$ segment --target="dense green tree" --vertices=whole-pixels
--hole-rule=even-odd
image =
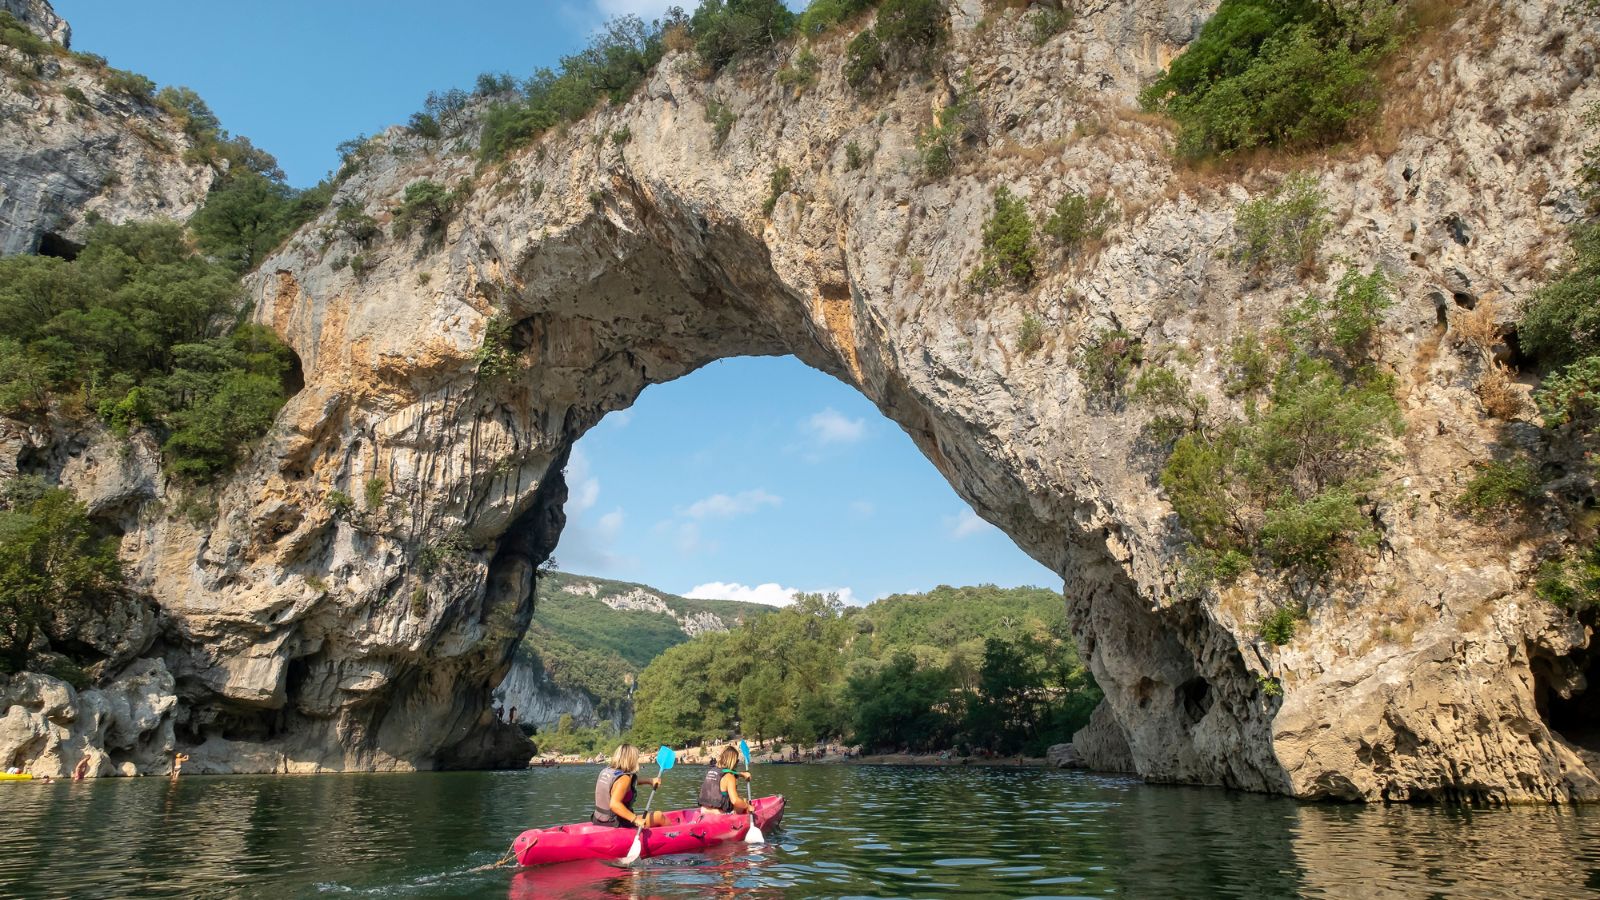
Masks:
[[[85,509],[68,491],[53,488],[19,493],[13,481],[0,516],[0,671],[19,671],[25,668],[37,640],[49,637],[54,622],[96,615],[122,587],[123,575],[115,540],[102,536],[90,520]]]
[[[703,0],[688,22],[695,41],[696,53],[710,69],[717,70],[740,58],[765,49],[786,37],[793,29],[796,17],[781,0]]]
[[[750,621],[729,634],[704,635],[659,657],[641,675],[634,734],[641,743],[720,739],[737,726],[750,736],[806,742],[848,736],[875,749],[948,747],[959,732],[974,746],[1035,752],[1080,728],[1100,696],[1066,636],[1060,594],[1051,590],[941,587],[926,595],[898,595],[859,609],[847,609],[832,595],[799,595],[794,605]]]
[[[1141,96],[1147,108],[1167,112],[1183,126],[1177,146],[1183,154],[1196,157],[1266,146],[1307,147],[1324,145],[1348,136],[1356,124],[1372,115],[1378,107],[1377,64],[1396,42],[1402,30],[1401,5],[1371,0],[1223,0],[1196,39]]]
[[[39,413],[54,395],[96,411],[118,430],[147,425],[162,434],[168,463],[183,477],[206,480],[224,472],[237,457],[240,447],[264,432],[282,403],[293,357],[269,331],[253,326],[231,326],[239,306],[238,284],[229,266],[210,261],[192,250],[180,226],[167,223],[135,223],[92,228],[83,251],[72,261],[23,257],[0,260],[0,324],[7,336],[0,340],[0,403],[12,414]]]

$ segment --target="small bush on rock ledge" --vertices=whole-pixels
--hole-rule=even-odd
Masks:
[[[971,285],[980,291],[992,289],[1008,282],[1019,285],[1030,284],[1035,277],[1038,251],[1033,238],[1033,224],[1024,201],[1012,194],[1007,187],[999,187],[994,196],[994,211],[983,228],[982,247],[983,262],[970,278]]]

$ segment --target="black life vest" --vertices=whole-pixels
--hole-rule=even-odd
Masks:
[[[594,807],[590,819],[597,824],[616,825],[619,817],[610,809],[612,787],[617,779],[624,777],[629,778],[629,786],[623,800],[624,806],[631,810],[635,797],[634,782],[637,777],[618,769],[607,767],[599,775],[595,790]]]
[[[734,808],[728,793],[721,788],[721,780],[724,775],[736,773],[735,769],[723,769],[713,766],[706,773],[699,791],[699,805],[704,808],[711,809],[716,809],[724,813],[732,812]]]

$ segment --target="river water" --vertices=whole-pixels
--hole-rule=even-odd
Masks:
[[[711,855],[653,858],[630,870],[597,861],[527,870],[470,871],[497,859],[521,828],[582,820],[593,791],[594,768],[539,769],[525,772],[253,777],[107,780],[73,785],[0,784],[0,897],[386,897],[449,898],[962,897],[1600,897],[1600,808],[1488,810],[1310,804],[1222,790],[1145,785],[1133,779],[1041,770],[800,766],[756,767],[758,790],[789,797],[784,826],[763,847],[728,846]],[[662,799],[689,806],[701,771],[687,768],[669,772]]]

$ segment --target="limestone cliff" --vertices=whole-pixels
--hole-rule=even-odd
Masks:
[[[1108,700],[1079,744],[1090,758],[1156,779],[1355,799],[1457,797],[1518,801],[1600,799],[1600,771],[1546,717],[1585,688],[1590,626],[1533,598],[1527,586],[1548,532],[1508,535],[1463,519],[1453,507],[1470,467],[1507,430],[1537,437],[1533,426],[1490,418],[1474,390],[1483,358],[1458,338],[1469,309],[1491,303],[1508,316],[1560,258],[1564,225],[1574,216],[1581,110],[1596,101],[1597,26],[1557,0],[1474,2],[1400,64],[1375,138],[1321,156],[1259,159],[1199,172],[1173,165],[1167,126],[1137,112],[1135,95],[1195,34],[1214,4],[1193,0],[1083,2],[1069,28],[1037,47],[1018,15],[952,2],[952,40],[936,74],[863,103],[832,65],[847,36],[823,41],[816,83],[798,93],[773,81],[776,61],[756,61],[705,82],[682,56],[670,55],[640,92],[481,172],[470,149],[387,131],[337,197],[386,222],[407,185],[423,177],[448,186],[476,174],[471,196],[442,232],[355,246],[318,221],[262,266],[251,287],[256,315],[299,353],[306,381],[251,464],[220,493],[216,521],[198,525],[150,507],[123,546],[171,627],[165,654],[185,710],[181,736],[212,771],[402,768],[509,760],[487,705],[528,617],[535,570],[559,539],[564,465],[574,439],[643,390],[725,356],[788,353],[855,386],[904,429],[964,499],[1062,577],[1074,629]],[[1233,337],[1336,276],[1261,280],[1230,260],[1236,206],[1298,168],[1312,171],[1340,217],[1321,254],[1383,265],[1401,296],[1382,327],[1381,363],[1396,376],[1408,429],[1395,443],[1379,546],[1334,589],[1260,582],[1197,597],[1176,587],[1183,533],[1154,480],[1160,465],[1138,442],[1147,410],[1094,400],[1073,363],[1086,336],[1108,325],[1190,353],[1196,387],[1223,407],[1221,354]],[[1041,212],[1065,189],[1107,189],[1125,213],[1101,250],[1078,262],[1053,264],[1034,290],[977,296],[966,288],[995,188],[1003,185]],[[947,179],[925,180],[914,162],[916,135],[960,88],[976,99],[988,133]],[[1285,648],[1259,641],[1254,624],[1278,591],[1304,591],[1312,622]],[[381,494],[347,512],[324,499],[381,482]],[[707,112],[713,100],[736,117],[723,140]],[[1018,333],[1031,318],[1043,336],[1038,350],[1019,350]]]
[[[185,159],[193,140],[146,96],[119,85],[102,59],[66,52],[70,30],[44,0],[6,0],[1,8],[60,46],[54,52],[35,57],[0,44],[0,152],[0,255],[39,252],[70,256],[94,219],[115,223],[151,217],[186,219],[199,208],[216,175],[210,165]]]

